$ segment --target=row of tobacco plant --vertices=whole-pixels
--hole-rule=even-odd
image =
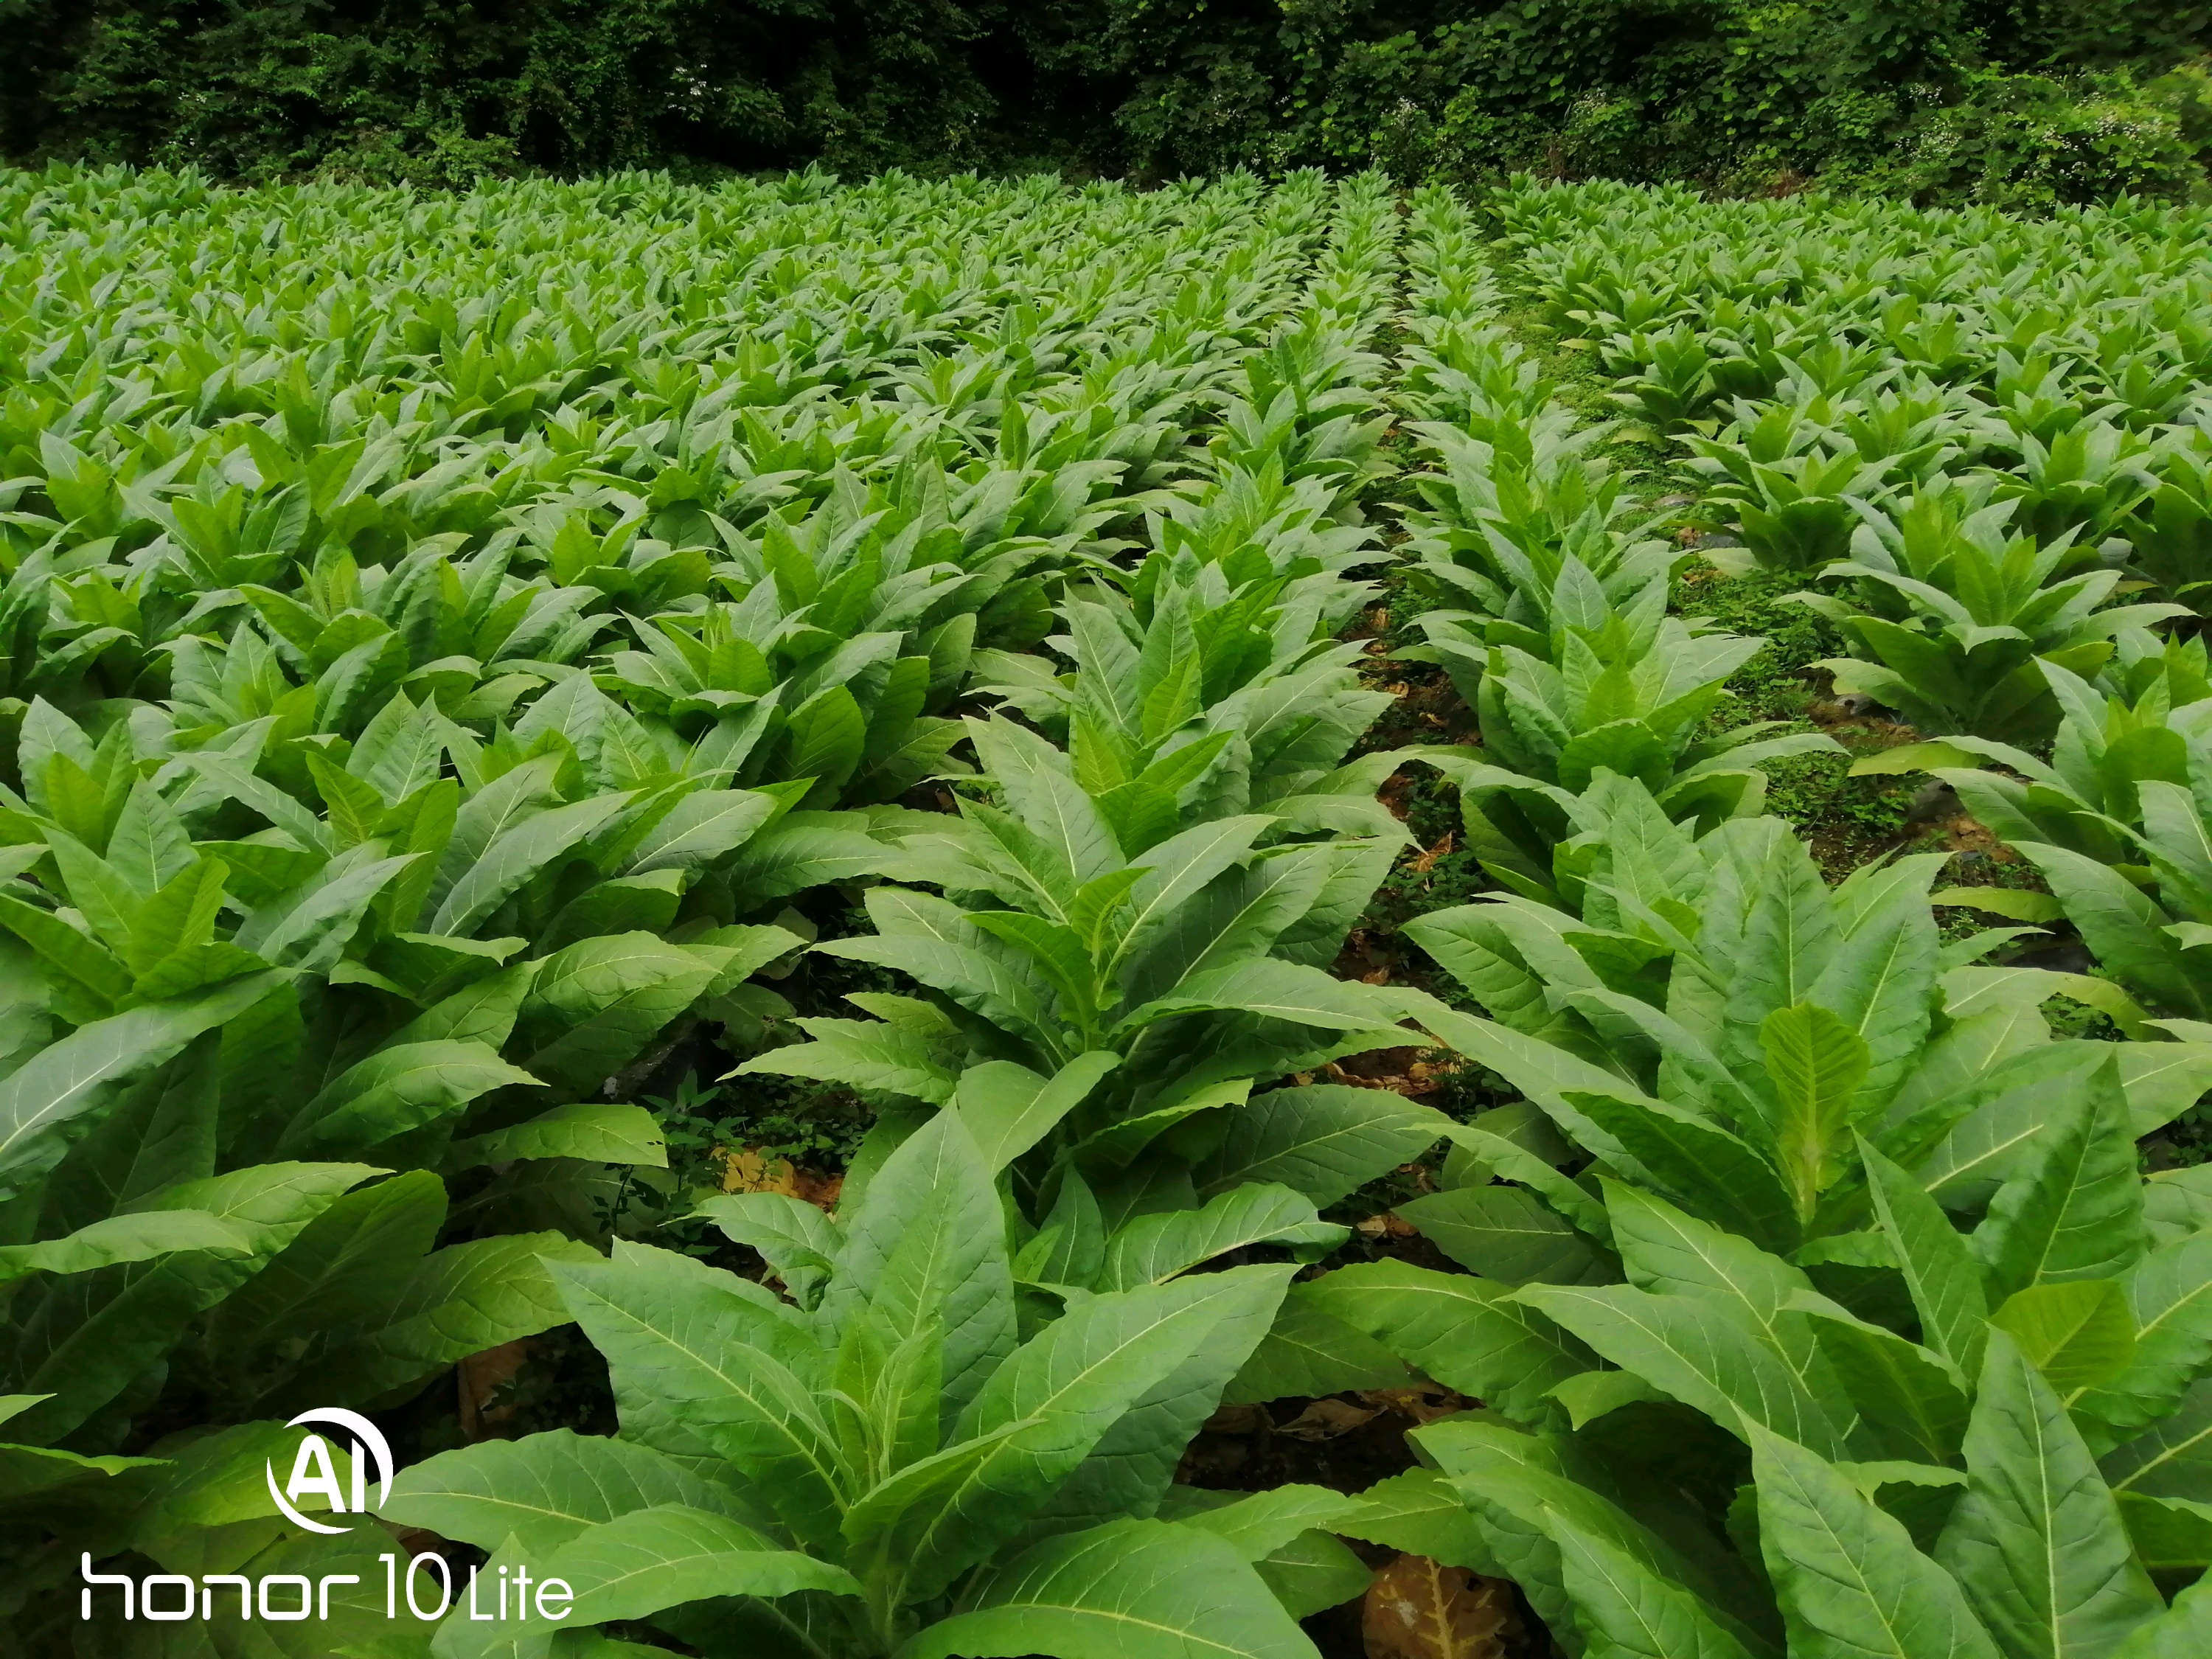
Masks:
[[[1553,1641],[1576,1654],[2182,1658],[2208,1650],[2212,1444],[2212,1181],[2139,1172],[2136,1146],[2212,1085],[2212,834],[2199,597],[2203,344],[2184,252],[2203,216],[2127,210],[2052,222],[1869,211],[1859,268],[1793,211],[1519,187],[1490,204],[1499,248],[1456,198],[1307,175],[1164,189],[804,179],[700,191],[636,177],[426,200],[338,187],[234,195],[179,177],[9,175],[0,318],[0,637],[16,735],[3,831],[0,1106],[0,1620],[33,1654],[737,1656],[1310,1656],[1304,1620],[1368,1592],[1377,1549],[1457,1571],[1511,1583]],[[1519,303],[1581,331],[1657,440],[1684,434],[1753,563],[1802,571],[1841,642],[1835,684],[1897,709],[1925,740],[1871,763],[1937,769],[2043,884],[1936,892],[1948,854],[1893,857],[1831,886],[1790,825],[1762,811],[1768,763],[1836,748],[1823,734],[1729,722],[1727,684],[1761,645],[1668,613],[1685,562],[1499,319]],[[468,1357],[573,1322],[604,1358],[621,1431],[482,1440],[402,1468],[373,1528],[325,1536],[270,1512],[302,1409],[395,1413]],[[716,1267],[615,1196],[668,1176],[661,1123],[625,1097],[702,1032],[732,1056],[731,1090],[834,1085],[872,1109],[831,1212],[784,1192],[667,1194],[756,1271]],[[1420,1382],[1464,1395],[1380,1486],[1212,1492],[1176,1476],[1218,1408]],[[1443,998],[1329,971],[1407,842],[1377,788],[1417,763],[1449,779],[1494,895],[1407,927],[1462,994]],[[1478,741],[1351,756],[1386,705],[1346,635],[1391,555],[1366,515],[1409,456],[1401,582]],[[573,1588],[558,1626],[389,1615],[392,1528]],[[324,1581],[318,1618],[147,1622],[76,1598],[86,1562],[108,1571]],[[1388,1090],[1313,1080],[1335,1060],[1433,1042],[1512,1101],[1462,1121]],[[1459,1272],[1346,1253],[1344,1202],[1415,1162],[1429,1190],[1396,1209]],[[781,995],[797,961],[858,961],[883,985],[820,1012]],[[2003,963],[2063,915],[2100,972]],[[858,901],[866,930],[821,938],[802,907],[833,887]],[[2054,997],[2098,1010],[2114,1041],[2057,1035]],[[1666,241],[1729,242],[1652,283]],[[1973,903],[2019,927],[1938,925]]]

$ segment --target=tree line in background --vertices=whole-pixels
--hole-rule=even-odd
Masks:
[[[1740,191],[1820,183],[2029,208],[2131,191],[2172,198],[2203,193],[2212,149],[2212,6],[2166,0],[0,0],[12,71],[0,91],[0,143],[10,158],[190,164],[240,179],[313,176],[459,185],[483,174],[629,167],[947,170],[1048,166],[1158,177],[1234,167],[1382,165],[1402,179],[1474,179],[1508,172],[1698,181]]]

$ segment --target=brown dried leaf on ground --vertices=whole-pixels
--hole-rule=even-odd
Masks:
[[[788,1158],[768,1157],[757,1149],[722,1147],[714,1152],[722,1167],[721,1188],[726,1193],[780,1193],[797,1197],[797,1170]]]
[[[721,1189],[726,1193],[781,1193],[828,1211],[834,1208],[842,1190],[842,1175],[823,1176],[796,1166],[788,1158],[769,1156],[757,1148],[718,1147],[713,1155],[721,1166]]]
[[[1254,1404],[1220,1406],[1201,1427],[1205,1432],[1242,1434],[1260,1432],[1273,1425],[1264,1406]]]
[[[1487,1578],[1416,1555],[1402,1554],[1376,1574],[1364,1601],[1362,1626],[1365,1659],[1504,1659],[1505,1632],[1511,1614],[1510,1587],[1504,1581]]]
[[[527,1359],[532,1340],[525,1336],[464,1358],[456,1367],[459,1423],[465,1439],[472,1443],[489,1437],[513,1415],[514,1403],[492,1404],[499,1390],[514,1379]]]
[[[1274,1432],[1298,1440],[1323,1440],[1335,1438],[1366,1425],[1379,1414],[1376,1409],[1361,1407],[1343,1400],[1331,1397],[1315,1400],[1289,1423],[1279,1425]]]
[[[1439,860],[1454,850],[1456,832],[1447,831],[1436,843],[1409,861],[1407,867],[1409,872],[1415,875],[1428,875]]]
[[[1433,1092],[1442,1085],[1431,1066],[1419,1057],[1431,1051],[1419,1046],[1410,1046],[1376,1050],[1326,1064],[1325,1070],[1331,1080],[1346,1085],[1380,1089],[1410,1097]],[[1367,983],[1384,983],[1388,980],[1370,977]]]
[[[1410,772],[1401,769],[1390,775],[1378,790],[1376,799],[1396,818],[1402,822],[1408,817],[1409,808],[1407,799],[1412,789],[1415,780]]]
[[[1404,1238],[1416,1237],[1418,1231],[1413,1224],[1406,1222],[1393,1212],[1368,1218],[1353,1224],[1356,1232],[1372,1238],[1395,1237]]]
[[[800,1167],[793,1171],[797,1194],[802,1200],[828,1212],[834,1212],[842,1194],[843,1174],[821,1175]]]
[[[1438,1382],[1424,1381],[1406,1388],[1358,1391],[1356,1396],[1363,1404],[1407,1416],[1417,1424],[1425,1424],[1467,1409],[1475,1402]]]

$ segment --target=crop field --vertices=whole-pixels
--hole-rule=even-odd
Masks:
[[[62,168],[0,177],[0,1652],[93,1659],[2212,1659],[2212,208],[2069,209],[2050,218],[1597,184],[1401,191],[1379,174],[1125,185],[821,175],[694,188],[644,173],[440,194]]]

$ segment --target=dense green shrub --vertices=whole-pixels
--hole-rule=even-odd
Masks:
[[[0,94],[0,146],[13,156],[191,163],[230,178],[327,175],[452,185],[487,172],[651,166],[994,168],[1042,162],[1143,174],[1381,164],[1401,178],[1475,179],[1520,171],[1771,187],[1808,176],[1940,198],[2039,204],[2134,191],[2183,198],[2199,186],[2212,118],[2202,72],[2172,72],[2212,46],[2212,9],[2154,0],[1001,0],[921,5],[892,0],[0,0],[21,71]]]
[[[6,107],[9,147],[96,159],[191,162],[247,179],[312,171],[441,182],[526,164],[569,171],[689,160],[753,168],[817,159],[861,171],[902,158],[987,159],[998,137],[1019,123],[994,93],[994,69],[1029,30],[1008,4],[916,6],[872,0],[4,0],[0,15],[36,45],[38,72]]]

